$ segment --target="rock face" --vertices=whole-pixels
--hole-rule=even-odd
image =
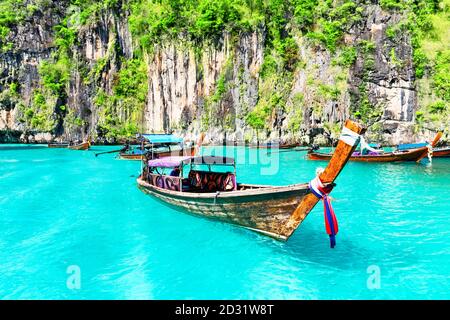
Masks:
[[[351,75],[349,80],[350,92],[360,97],[360,86],[365,84],[369,101],[382,110],[381,122],[383,135],[381,139],[391,144],[403,143],[414,139],[413,135],[414,117],[417,105],[415,82],[415,72],[412,59],[412,49],[409,36],[405,33],[398,34],[393,40],[386,36],[386,29],[390,26],[397,24],[402,19],[401,15],[384,12],[377,6],[369,6],[366,11],[366,17],[360,27],[355,29],[355,40],[362,40],[371,41],[375,45],[373,54],[374,58],[374,64],[368,73],[365,67],[367,56],[359,55],[357,61],[351,69]],[[356,99],[355,103],[360,103],[360,99]]]
[[[207,129],[209,137],[215,137],[216,141],[221,141],[228,130],[228,138],[233,139],[237,136],[243,137],[243,120],[239,115],[245,113],[254,107],[258,98],[258,72],[263,60],[263,52],[264,36],[260,31],[242,35],[237,43],[231,44],[228,34],[216,44],[204,44],[201,57],[196,57],[193,47],[185,43],[175,44],[171,43],[158,47],[148,67],[149,89],[148,102],[145,111],[145,129],[149,131],[168,131],[172,129],[186,130],[192,133]],[[216,113],[212,117],[219,117],[220,121],[213,121],[221,126],[220,131],[213,125],[207,128],[202,128],[201,119],[204,114],[210,112],[206,106],[208,98],[215,94],[217,82],[221,76],[226,81],[228,89],[220,100],[215,102]],[[225,130],[223,124],[225,118],[230,119]]]
[[[347,78],[347,71],[332,65],[332,60],[330,55],[327,51],[317,47],[308,46],[304,42],[300,42],[300,59],[305,62],[305,66],[295,75],[292,90],[287,104],[294,110],[299,108],[303,109],[302,116],[302,122],[299,134],[295,133],[289,132],[287,125],[292,114],[286,114],[287,119],[284,121],[283,132],[287,132],[288,136],[287,140],[300,140],[307,144],[312,143],[323,144],[327,144],[331,143],[330,138],[335,138],[337,133],[329,130],[326,138],[324,135],[325,131],[324,124],[343,123],[349,116],[349,96],[347,92],[347,85],[346,81],[339,80],[336,74],[344,73]],[[341,95],[334,97],[330,97],[325,94],[321,88],[339,88]],[[296,97],[301,97],[301,102],[297,101]]]
[[[20,96],[25,104],[29,104],[32,97],[32,93],[33,89],[39,86],[39,82],[38,67],[41,61],[48,59],[54,47],[53,41],[54,37],[53,27],[60,22],[61,18],[65,13],[66,5],[66,1],[59,1],[47,10],[39,11],[24,20],[22,24],[13,27],[10,37],[13,43],[13,49],[7,52],[0,52],[0,92],[4,92],[11,83],[20,83]],[[8,103],[8,99],[3,99],[0,102],[0,130],[25,130],[24,126],[17,120],[17,105]]]
[[[336,137],[343,121],[352,115],[352,106],[361,104],[366,98],[374,109],[379,109],[378,130],[372,130],[374,138],[392,144],[414,141],[420,139],[413,131],[417,102],[410,40],[405,33],[393,39],[386,37],[386,29],[400,20],[400,15],[385,12],[377,5],[365,6],[364,18],[344,40],[350,45],[365,41],[374,45],[368,51],[360,50],[354,64],[349,68],[340,67],[333,63],[334,57],[327,51],[306,41],[304,37],[295,37],[299,48],[298,59],[303,64],[294,73],[285,108],[274,115],[270,128],[262,140],[280,139],[286,141],[327,144]],[[222,38],[212,43],[206,42],[198,48],[181,36],[177,39],[167,40],[157,45],[147,59],[148,92],[142,119],[143,130],[157,132],[174,130],[192,137],[201,131],[206,131],[208,140],[220,143],[223,139],[256,142],[256,132],[246,124],[245,117],[257,105],[261,95],[261,68],[264,62],[266,37],[264,27],[256,31],[242,34],[237,38],[225,33]],[[99,110],[94,99],[100,90],[111,96],[116,79],[124,61],[132,59],[134,54],[133,40],[128,28],[127,11],[119,7],[114,10],[103,10],[96,21],[80,28],[77,47],[72,52],[77,67],[72,70],[67,90],[67,101],[60,101],[58,105],[64,105],[83,121],[82,127],[73,128],[61,121],[51,135],[39,134],[20,122],[19,103],[6,99],[0,100],[0,140],[5,141],[17,141],[21,135],[41,142],[58,138],[70,139],[87,137],[98,137]],[[30,104],[33,90],[40,86],[38,67],[41,61],[48,59],[56,49],[54,45],[54,28],[68,12],[67,1],[57,1],[49,9],[39,10],[12,32],[13,50],[0,54],[0,91],[5,91],[11,83],[20,83],[19,95],[23,104]],[[85,81],[87,73],[103,61],[104,65],[94,81]],[[116,113],[122,119],[127,119],[127,113],[118,109]],[[374,63],[368,66],[368,54]]]
[[[80,42],[76,51],[76,60],[79,65],[85,66],[85,70],[92,70],[101,61],[105,61],[105,66],[99,72],[98,79],[93,79],[98,75],[85,74],[82,69],[73,72],[69,85],[68,104],[69,108],[76,110],[76,114],[85,121],[84,125],[81,133],[78,128],[71,130],[65,130],[69,139],[74,136],[80,139],[87,136],[93,138],[92,134],[95,130],[97,126],[99,118],[99,109],[95,104],[95,95],[98,90],[103,90],[107,95],[112,93],[115,76],[121,67],[122,59],[131,59],[133,55],[132,42],[131,35],[128,29],[127,17],[109,10],[101,11],[99,18],[96,23],[88,25],[80,30],[79,37]]]

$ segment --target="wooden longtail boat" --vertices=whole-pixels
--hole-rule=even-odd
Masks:
[[[84,142],[79,144],[74,145],[70,145],[66,148],[73,150],[88,150],[90,148],[90,144],[91,145],[89,141],[88,142]]]
[[[184,212],[233,224],[282,240],[287,240],[306,217],[320,199],[312,193],[307,183],[297,184],[286,186],[273,186],[244,184],[236,182],[235,172],[220,173],[192,170],[192,163],[212,165],[219,164],[218,157],[182,157],[181,159],[165,158],[154,160],[150,160],[137,180],[138,185],[141,190],[167,205]],[[359,135],[365,132],[365,128],[352,121],[348,120],[332,158],[325,170],[318,177],[325,187],[330,187],[347,162],[359,141]],[[181,174],[177,177],[158,173],[161,166],[168,168],[180,166]],[[188,179],[182,177],[183,167],[186,163],[191,165]],[[233,159],[221,157],[223,164],[235,166]],[[159,167],[157,171],[153,170]]]
[[[450,157],[450,146],[446,146],[448,147],[434,148],[433,151],[433,157]]]
[[[48,148],[66,148],[70,145],[67,143],[49,143],[48,146]]]
[[[299,145],[298,143],[295,143],[291,144],[283,144],[279,146],[279,149],[292,149],[298,147]]]
[[[422,158],[428,154],[428,148],[426,147],[417,149],[400,152],[393,152],[383,153],[376,155],[359,155],[351,156],[349,160],[351,161],[370,162],[388,162],[411,161],[416,161]],[[311,152],[307,154],[308,159],[313,160],[322,160],[327,161],[331,159],[332,154],[328,153],[315,152]]]
[[[133,154],[124,152],[120,152],[118,156],[119,159],[124,160],[143,160],[144,156],[143,154]]]
[[[398,151],[378,153],[379,154],[365,154],[355,153],[351,155],[349,159],[350,161],[369,162],[386,162],[419,161],[428,155],[430,149],[426,146],[419,148],[415,149]],[[313,160],[322,160],[327,161],[331,159],[332,155],[331,153],[324,153],[312,151],[307,154],[308,159]],[[434,146],[439,140],[442,134],[438,133],[430,146]]]
[[[434,158],[445,157],[450,157],[450,146],[442,146],[444,147],[433,148],[433,156]],[[397,150],[411,150],[426,146],[429,144],[425,142],[420,142],[422,143],[406,144],[402,144],[397,146]]]
[[[172,156],[194,155],[193,154],[196,148],[195,146],[191,146],[193,147],[189,147],[177,150],[165,151],[155,151],[153,154],[154,157],[159,157],[157,158]],[[119,159],[126,160],[143,160],[144,158],[144,154],[140,153],[141,154],[122,152],[120,153],[119,154]],[[152,155],[152,152],[148,152],[149,155]]]
[[[204,139],[205,135],[201,133],[196,146],[185,146],[182,139],[170,134],[141,134],[139,138],[142,144],[141,148],[134,151],[123,151],[119,153],[118,158],[124,160],[144,160],[144,158],[151,159],[172,156],[194,155],[197,149],[199,149]],[[178,146],[180,149],[170,149],[174,146]],[[144,143],[148,143],[145,147]]]
[[[266,143],[268,144],[262,144],[250,146],[253,148],[266,149],[292,149],[298,147],[299,145],[298,143],[286,144],[270,143]]]

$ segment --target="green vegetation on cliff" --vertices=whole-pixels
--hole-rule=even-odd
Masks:
[[[411,7],[406,7],[406,3],[402,9],[408,10],[408,17],[406,21],[402,22],[411,34],[414,51],[413,55],[415,66],[416,75],[418,79],[419,109],[416,115],[416,119],[419,126],[423,126],[426,122],[429,125],[433,123],[441,129],[448,129],[450,124],[450,13],[450,0],[423,0],[414,2]]]
[[[99,117],[97,131],[100,135],[108,138],[125,137],[130,137],[141,130],[142,117],[143,107],[145,103],[148,88],[147,81],[147,69],[145,63],[137,58],[129,61],[123,61],[122,68],[115,78],[113,89],[113,94],[108,94],[101,90],[96,94],[95,104],[99,110]]]
[[[375,103],[368,93],[369,79],[375,68],[375,45],[372,39],[352,38],[375,6],[392,13],[398,23],[388,23],[384,33],[396,45],[407,36],[413,49],[412,57],[417,84],[420,107],[416,115],[417,123],[449,121],[450,107],[450,50],[449,46],[450,20],[450,0],[359,0],[102,0],[66,0],[64,10],[66,14],[54,30],[54,49],[49,59],[39,64],[40,84],[27,104],[8,92],[2,94],[3,100],[21,105],[22,121],[32,129],[57,132],[62,126],[108,138],[131,136],[140,129],[143,113],[148,97],[148,68],[157,47],[168,42],[180,41],[194,48],[198,60],[202,59],[202,48],[221,44],[226,33],[234,46],[245,33],[256,31],[264,36],[264,60],[258,71],[258,99],[254,109],[243,107],[244,113],[236,115],[257,131],[270,130],[281,123],[283,115],[289,114],[288,124],[289,130],[298,131],[306,117],[326,123],[328,119],[322,119],[326,105],[350,102],[350,115],[372,125],[380,119],[383,113],[382,106]],[[119,21],[126,21],[132,37],[133,53],[126,59],[120,51],[117,37],[109,37],[107,52],[89,61],[81,53],[85,48],[83,36],[87,29],[96,29],[100,21],[106,21],[112,15]],[[29,17],[53,4],[47,0],[25,1],[2,0],[0,4],[0,45],[3,52],[12,50],[12,35],[17,26]],[[221,126],[225,129],[233,129],[233,120],[220,103],[232,88],[229,75],[233,62],[227,62],[210,97],[206,97],[201,121],[204,126]],[[95,124],[89,124],[90,111],[83,107],[71,108],[68,95],[74,85],[90,93],[90,102],[96,109]],[[305,47],[322,55],[331,62],[325,67],[335,73],[328,79],[320,79],[321,70],[314,69],[301,52]],[[350,95],[347,79],[357,61],[362,61],[362,81]],[[402,69],[406,62],[399,58],[398,50],[394,47],[384,52],[392,68]],[[300,72],[306,78],[310,94],[292,94],[292,88]],[[331,132],[334,127],[330,124],[325,129]],[[118,26],[113,23],[108,26],[114,30]],[[80,77],[82,83],[72,83]]]
[[[2,0],[0,3],[0,47],[1,51],[6,51],[12,48],[12,43],[8,41],[9,35],[10,35],[11,27],[19,23],[22,18],[22,14],[21,13],[23,1],[7,0]]]

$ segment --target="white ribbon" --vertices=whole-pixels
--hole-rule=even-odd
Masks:
[[[318,188],[324,188],[324,186],[322,182],[318,176],[317,176],[312,180],[311,180],[309,184],[309,188],[320,198],[323,198],[323,192]]]
[[[375,153],[377,153],[379,152],[375,149],[371,147],[370,146],[365,140],[363,137],[360,137],[361,151],[362,154],[363,150],[368,150]]]
[[[358,144],[360,140],[360,135],[357,133],[345,127],[344,127],[340,136],[339,140],[340,140],[347,144],[347,145],[354,146]]]

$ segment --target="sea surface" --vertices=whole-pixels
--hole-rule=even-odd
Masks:
[[[280,242],[241,228],[188,215],[168,208],[144,194],[135,186],[141,162],[115,160],[114,153],[95,157],[95,153],[118,148],[94,146],[90,151],[75,151],[63,149],[49,149],[44,146],[0,145],[0,299],[450,299],[450,159],[434,159],[432,165],[409,163],[381,164],[349,163],[338,178],[336,187],[332,194],[334,207],[339,223],[336,248],[330,250],[328,237],[324,229],[323,206],[319,203],[287,243]],[[225,154],[236,157],[238,180],[242,182],[280,185],[309,181],[314,177],[316,168],[326,166],[326,162],[307,161],[303,152],[258,150],[241,147],[227,147]],[[202,154],[224,154],[222,147],[203,147]]]

